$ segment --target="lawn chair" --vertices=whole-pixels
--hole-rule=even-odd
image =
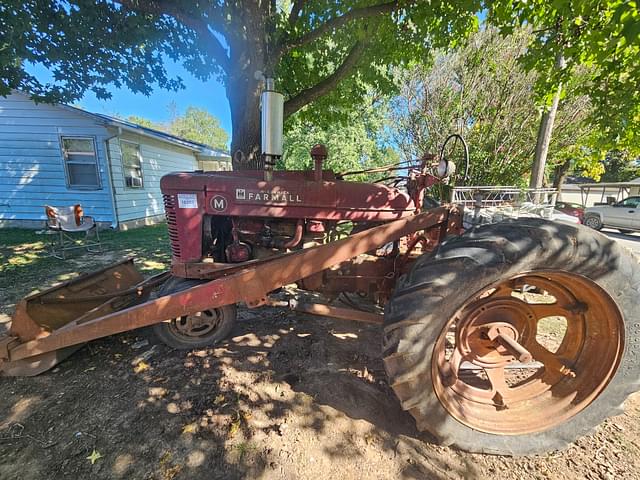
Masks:
[[[57,233],[56,237],[51,244],[51,255],[60,259],[66,259],[66,252],[74,249],[85,248],[87,252],[94,253],[101,253],[102,251],[98,229],[93,217],[84,215],[81,205],[78,204],[66,207],[59,207],[45,206],[45,210],[47,218],[46,222],[48,230]],[[85,234],[80,237],[75,234]]]

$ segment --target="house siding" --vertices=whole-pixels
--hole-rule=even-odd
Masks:
[[[167,173],[178,171],[192,171],[198,168],[196,158],[192,151],[128,132],[124,132],[117,138],[112,138],[109,142],[108,150],[111,161],[111,169],[112,179],[115,195],[116,209],[119,222],[132,222],[141,219],[164,215],[164,210],[160,188],[160,178]],[[139,145],[142,159],[143,188],[132,188],[126,187],[123,173],[120,141],[128,141]]]
[[[81,203],[86,214],[94,217],[96,221],[112,223],[114,219],[106,158],[105,140],[109,137],[108,129],[82,114],[48,104],[35,104],[25,95],[17,93],[4,98],[0,96],[0,224],[9,221],[45,221],[43,205],[63,206]],[[89,190],[68,187],[60,141],[60,137],[68,135],[94,137],[101,188]]]

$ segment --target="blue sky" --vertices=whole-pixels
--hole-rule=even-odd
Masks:
[[[169,104],[174,101],[180,112],[184,111],[188,106],[194,106],[205,109],[220,120],[223,128],[231,135],[231,123],[229,106],[223,86],[214,80],[203,82],[194,77],[180,65],[169,61],[165,65],[170,76],[181,76],[186,88],[175,92],[162,89],[156,86],[149,97],[142,94],[135,94],[126,88],[118,89],[113,86],[107,86],[107,90],[112,93],[112,98],[108,100],[98,100],[93,93],[89,92],[78,102],[73,104],[89,111],[115,116],[126,117],[132,115],[141,116],[157,122],[166,122],[170,118]],[[51,78],[47,70],[41,66],[33,66],[28,70],[43,82]]]

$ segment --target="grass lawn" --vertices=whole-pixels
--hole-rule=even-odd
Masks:
[[[54,284],[74,277],[83,272],[90,272],[108,265],[127,257],[134,257],[138,268],[146,276],[161,272],[169,267],[171,257],[166,225],[161,224],[121,232],[109,230],[100,231],[104,253],[98,254],[91,254],[82,249],[71,251],[67,260],[60,260],[49,255],[47,247],[53,236],[37,233],[33,230],[21,229],[0,229],[0,323],[8,321],[17,300],[30,293],[41,290]]]

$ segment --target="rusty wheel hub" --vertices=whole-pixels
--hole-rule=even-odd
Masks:
[[[171,328],[178,334],[190,337],[200,337],[208,334],[216,328],[220,322],[220,316],[218,310],[214,309],[215,310],[207,310],[191,315],[180,317],[173,320],[170,324]]]
[[[444,407],[458,420],[475,429],[490,433],[513,435],[542,431],[565,421],[583,409],[601,393],[615,373],[622,353],[624,328],[620,311],[608,294],[592,281],[581,276],[558,270],[518,276],[490,287],[469,299],[447,324],[436,343],[433,355],[432,370],[435,391]]]

